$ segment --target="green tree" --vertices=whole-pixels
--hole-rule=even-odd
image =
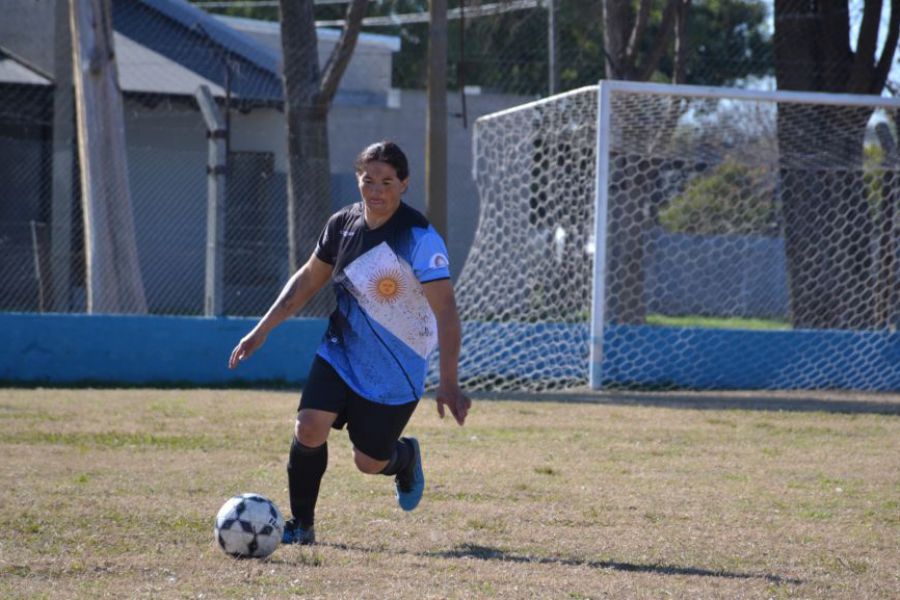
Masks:
[[[465,84],[481,86],[488,90],[527,95],[545,95],[548,88],[547,10],[541,7],[492,16],[449,21],[449,87],[454,90]],[[762,0],[694,0],[684,24],[684,54],[682,82],[706,85],[732,85],[748,77],[770,75],[773,71],[771,35],[767,23],[767,3]],[[568,89],[594,84],[601,78],[613,78],[605,72],[606,52],[602,28],[604,3],[593,0],[559,0],[558,7],[561,88]],[[393,86],[406,89],[425,89],[428,30],[427,22],[366,29],[375,33],[398,36],[401,40],[401,51],[394,57]],[[652,43],[662,35],[665,1],[648,2],[647,20],[635,50],[635,60],[640,64],[653,49]],[[428,13],[428,0],[394,0],[370,4],[368,16]],[[673,36],[669,35],[646,79],[666,82],[676,81]],[[259,19],[278,20],[277,8],[240,6],[214,10],[225,14]],[[315,19],[320,20],[343,19],[345,10],[341,5],[325,4],[315,6]],[[459,8],[459,0],[451,3],[451,8]]]
[[[872,299],[891,287],[872,275],[876,271],[870,247],[877,230],[866,194],[846,192],[865,189],[862,172],[865,133],[872,111],[866,108],[851,110],[827,106],[809,107],[781,104],[778,111],[779,172],[793,325],[808,328],[866,328],[883,326]],[[881,50],[878,45],[883,4],[881,0],[864,0],[855,47],[851,47],[851,14],[848,2],[835,0],[813,3],[796,0],[775,0],[774,54],[778,89],[879,95],[884,89],[900,36],[900,0],[893,0]],[[811,143],[809,135],[797,135],[797,131],[816,132],[817,139],[829,140],[829,151],[814,173],[807,166]]]
[[[697,85],[730,86],[752,76],[760,77],[774,74],[772,36],[767,20],[768,3],[755,0],[708,0],[691,4],[688,26],[688,56],[686,61],[684,82]],[[672,81],[673,64],[669,54],[662,58],[659,70],[666,81]]]
[[[770,192],[764,184],[766,175],[763,169],[749,167],[727,159],[708,173],[695,177],[687,186],[683,192],[672,199],[659,213],[659,222],[668,232],[702,235],[771,235],[777,231],[776,213]]]

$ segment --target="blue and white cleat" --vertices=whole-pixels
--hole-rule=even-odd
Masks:
[[[399,505],[405,511],[412,511],[417,507],[423,495],[425,484],[421,453],[419,443],[415,437],[402,438],[409,443],[414,453],[414,456],[408,469],[404,473],[399,474],[395,477],[396,487],[396,494]]]
[[[301,528],[295,519],[291,519],[286,522],[282,538],[282,544],[289,544],[310,545],[315,543],[315,535],[314,526],[307,529]]]

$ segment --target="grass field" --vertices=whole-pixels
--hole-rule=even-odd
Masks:
[[[330,437],[330,463],[319,502],[317,547],[280,547],[268,561],[239,561],[226,557],[212,541],[213,517],[221,504],[234,493],[252,491],[271,497],[284,511],[288,507],[284,468],[297,395],[283,391],[0,389],[0,521],[0,598],[16,598],[900,598],[900,413],[898,396],[779,397],[678,395],[578,396],[587,402],[553,402],[576,397],[548,396],[537,401],[478,400],[464,429],[437,418],[431,400],[422,403],[408,430],[422,441],[428,487],[421,507],[409,515],[396,508],[390,478],[356,473],[344,431]]]
[[[732,318],[708,317],[696,315],[675,317],[657,314],[649,314],[646,319],[647,325],[670,327],[692,327],[722,329],[765,330],[786,330],[791,329],[790,323],[772,319]]]

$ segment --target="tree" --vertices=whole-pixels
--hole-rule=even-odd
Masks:
[[[659,213],[660,224],[669,232],[697,235],[771,235],[774,229],[774,204],[765,187],[765,169],[746,166],[732,160],[727,159],[709,173],[693,178],[682,193],[673,198]]]
[[[287,210],[289,267],[291,272],[296,271],[313,250],[316,240],[331,211],[330,167],[327,116],[338,85],[355,48],[368,0],[352,0],[347,9],[345,29],[322,70],[320,72],[313,0],[280,0],[285,106],[288,134],[288,206]],[[331,301],[321,294],[304,310],[307,315],[320,315],[328,312]]]
[[[808,107],[782,104],[778,110],[779,171],[793,324],[797,328],[867,328],[878,326],[873,298],[877,286],[871,249],[876,228],[865,192],[847,194],[846,190],[863,190],[863,141],[872,110],[865,108],[850,110],[833,107]],[[776,0],[774,52],[778,89],[863,94],[881,94],[886,82],[900,35],[900,0],[893,0],[881,55],[877,49],[882,6],[881,0],[865,0],[854,51],[850,45],[851,25],[849,3],[835,0],[813,3],[792,0]],[[829,152],[823,156],[817,173],[803,167],[811,143],[807,137],[795,135],[797,131],[816,131],[818,139],[829,140]]]
[[[734,86],[749,77],[761,77],[773,74],[772,49],[772,40],[767,18],[767,3],[760,0],[706,0],[693,2],[690,7],[690,26],[685,35],[689,51],[684,61],[684,76],[680,79],[683,83],[717,86]],[[658,73],[666,77],[666,81],[674,81],[671,55],[667,54],[661,58]]]
[[[73,56],[79,155],[82,187],[82,203],[85,220],[85,245],[87,312],[92,313],[147,313],[147,305],[138,259],[136,237],[128,179],[125,148],[123,107],[115,59],[111,4],[109,0],[70,0]]]
[[[605,66],[607,79],[648,80],[656,71],[673,35],[675,35],[673,82],[683,82],[684,63],[687,52],[685,33],[690,0],[666,0],[661,12],[654,18],[652,0],[640,0],[636,6],[631,0],[603,0],[603,29],[606,61]],[[609,158],[610,174],[609,205],[619,209],[609,211],[607,228],[609,241],[607,252],[610,293],[607,300],[608,319],[614,323],[642,324],[646,315],[644,287],[644,233],[648,223],[647,210],[650,199],[642,198],[635,188],[637,182],[624,175],[634,168],[634,157],[612,153]],[[660,124],[657,136],[664,145],[669,141],[681,110],[679,103],[671,102],[666,112],[665,123]],[[658,23],[651,38],[648,30],[652,22]]]
[[[603,30],[606,60],[605,66],[607,79],[648,81],[658,68],[661,60],[668,49],[670,39],[675,36],[675,56],[672,82],[683,83],[683,67],[687,49],[684,37],[687,15],[692,0],[666,0],[651,37],[650,27],[653,21],[653,0],[639,0],[637,7],[631,0],[604,0]]]
[[[772,73],[771,38],[768,30],[766,3],[762,0],[695,0],[690,6],[690,28],[686,19],[670,22],[673,27],[667,38],[669,44],[654,45],[664,27],[663,16],[665,2],[651,2],[647,20],[633,50],[633,60],[640,65],[653,66],[647,79],[711,85],[728,85],[750,76],[764,76]],[[527,95],[545,95],[548,89],[547,10],[540,8],[507,12],[496,16],[465,19],[464,38],[459,35],[460,20],[451,20],[449,35],[449,88],[458,88],[461,84],[478,85],[491,90]],[[559,59],[562,91],[595,84],[601,78],[616,78],[605,71],[604,3],[593,0],[567,0],[558,3]],[[387,33],[403,38],[402,48],[395,59],[394,85],[403,88],[423,88],[425,79],[424,50],[427,43],[427,24],[409,24],[383,29]],[[372,7],[374,13],[414,13],[428,10],[426,0],[397,0]],[[675,75],[675,38],[686,41],[680,44],[682,73]],[[659,54],[659,47],[664,49],[658,62],[647,58],[652,50]],[[620,27],[633,28],[635,23],[630,22]],[[681,34],[673,28],[679,23]]]

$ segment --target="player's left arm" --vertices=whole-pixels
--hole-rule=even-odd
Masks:
[[[472,401],[461,391],[458,380],[458,364],[461,342],[461,325],[456,306],[451,279],[441,279],[423,283],[423,290],[437,321],[440,375],[440,380],[436,399],[439,414],[443,419],[445,404],[459,425],[463,425]]]

